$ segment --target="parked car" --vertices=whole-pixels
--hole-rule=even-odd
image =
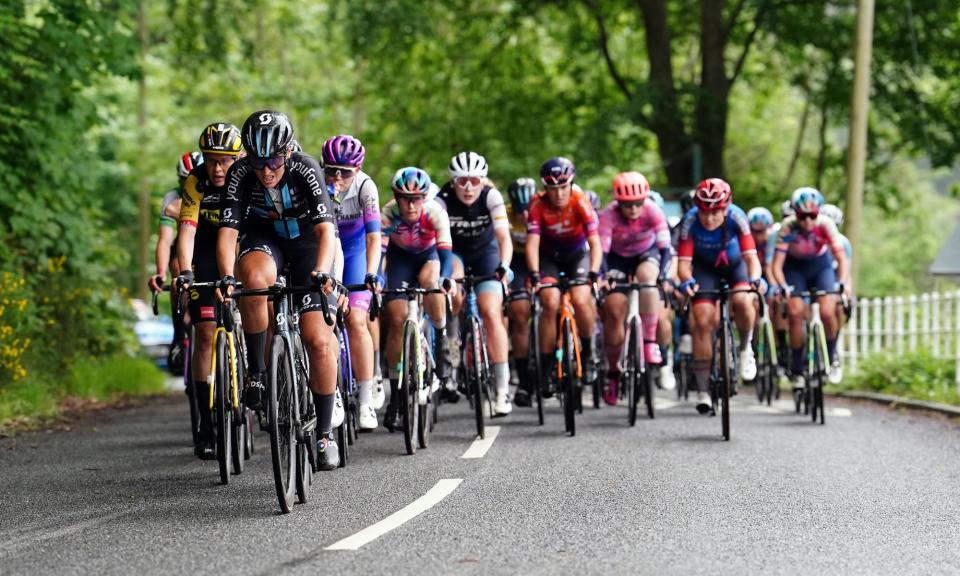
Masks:
[[[149,304],[139,299],[131,299],[130,302],[136,318],[134,329],[141,347],[150,357],[156,359],[160,365],[165,365],[174,332],[172,320],[168,315],[154,316]]]

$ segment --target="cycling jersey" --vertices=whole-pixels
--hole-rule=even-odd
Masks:
[[[420,218],[416,222],[409,223],[403,220],[396,199],[392,199],[383,208],[381,215],[381,221],[384,238],[384,242],[409,253],[417,254],[435,247],[441,250],[452,250],[452,243],[449,220],[447,214],[436,200],[431,200],[424,202]]]
[[[598,234],[598,217],[589,200],[583,192],[574,187],[567,205],[562,208],[555,207],[545,195],[539,195],[533,199],[530,207],[527,224],[528,235],[540,235],[540,253],[557,256],[582,252],[587,248],[587,238]]]
[[[366,234],[381,232],[381,219],[377,186],[371,178],[362,171],[358,171],[347,190],[334,198],[339,236],[345,257],[358,252],[366,254]]]
[[[506,207],[507,217],[510,227],[511,238],[513,243],[515,252],[522,252],[526,243],[527,231],[526,216],[522,213],[515,213],[512,204]]]
[[[294,152],[287,160],[283,176],[275,189],[268,189],[261,184],[246,157],[233,163],[228,173],[221,206],[220,225],[237,230],[250,225],[261,231],[271,231],[273,235],[283,239],[298,239],[315,225],[326,222],[335,223],[335,209],[324,184],[322,168],[314,158],[304,153]]]
[[[700,223],[698,216],[698,208],[691,209],[684,217],[681,223],[678,244],[678,256],[680,261],[695,261],[716,268],[728,268],[737,266],[744,255],[757,253],[746,215],[737,205],[730,205],[727,209],[723,224],[714,230],[708,231]]]
[[[184,183],[182,195],[183,199],[180,214],[180,222],[197,227],[201,225],[218,228],[220,223],[222,195],[224,187],[215,187],[210,182],[206,167],[198,164],[190,173]]]
[[[446,212],[449,219],[453,250],[466,260],[493,251],[498,252],[498,246],[495,235],[495,230],[508,228],[509,224],[505,204],[501,193],[494,187],[484,186],[476,200],[468,206],[457,197],[452,183],[447,182],[442,188],[435,199]]]
[[[819,213],[814,222],[814,227],[809,231],[803,230],[795,216],[787,217],[783,222],[777,238],[777,252],[785,253],[792,258],[799,259],[813,259],[825,254],[829,249],[836,255],[844,250],[836,224],[829,218]]]
[[[159,226],[175,227],[176,223],[176,219],[170,216],[166,215],[167,209],[175,202],[180,199],[180,189],[172,189],[164,195],[161,204],[159,219]]]
[[[659,249],[667,249],[670,245],[670,234],[665,215],[655,203],[649,199],[644,202],[640,216],[632,221],[624,217],[617,202],[613,201],[599,216],[599,234],[603,253],[613,253],[629,258],[643,254],[655,246]]]

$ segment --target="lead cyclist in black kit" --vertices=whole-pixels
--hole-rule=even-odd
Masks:
[[[321,165],[306,153],[290,151],[295,132],[286,115],[273,109],[254,112],[246,121],[241,131],[243,145],[249,156],[236,162],[229,171],[221,212],[221,227],[218,234],[217,257],[223,289],[229,294],[236,283],[234,276],[236,243],[240,236],[237,276],[245,288],[256,289],[272,286],[285,263],[289,265],[289,286],[311,286],[329,293],[337,243],[335,210],[325,187]],[[300,330],[310,361],[310,386],[314,395],[319,433],[317,465],[322,470],[334,470],[339,464],[338,447],[331,434],[339,345],[332,329],[323,319],[319,294],[313,291],[300,299]],[[244,398],[251,408],[261,408],[265,399],[264,376],[266,370],[265,353],[269,321],[266,297],[240,298],[239,306],[242,318],[251,376]],[[330,311],[335,311],[336,298],[330,297]]]

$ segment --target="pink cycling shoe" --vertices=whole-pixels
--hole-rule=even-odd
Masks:
[[[662,360],[660,348],[658,344],[654,342],[646,342],[644,345],[644,355],[647,364],[657,365],[662,364]]]
[[[606,384],[603,391],[603,399],[606,404],[610,406],[614,406],[617,404],[618,394],[619,374],[611,373],[608,375]]]

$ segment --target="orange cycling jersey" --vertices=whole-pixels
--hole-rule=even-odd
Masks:
[[[563,208],[556,208],[544,194],[538,195],[531,203],[527,223],[528,235],[537,235],[541,236],[540,247],[541,253],[568,254],[584,250],[588,236],[597,236],[599,223],[597,215],[585,193],[574,187],[568,204]]]

